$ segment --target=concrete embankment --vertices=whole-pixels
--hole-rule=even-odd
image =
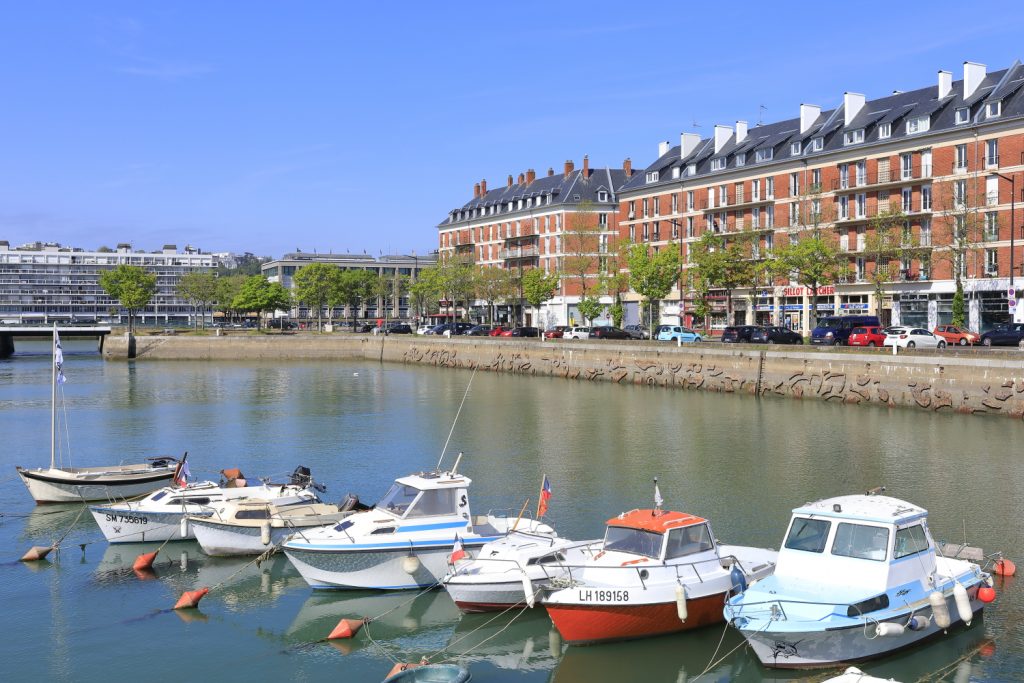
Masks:
[[[881,350],[824,349],[801,347],[732,347],[709,343],[677,347],[659,343],[464,339],[399,336],[379,337],[343,334],[321,336],[300,334],[214,337],[170,336],[139,337],[135,339],[137,360],[375,360],[453,369],[463,368],[572,379],[831,401],[852,404],[869,403],[972,414],[999,414],[1021,419],[1024,415],[1024,360],[1017,352],[945,353],[910,352],[895,357]],[[103,357],[114,360],[128,358],[128,345],[124,335],[108,338]]]

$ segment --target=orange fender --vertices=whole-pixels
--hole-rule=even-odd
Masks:
[[[328,640],[337,639],[346,639],[353,638],[364,625],[364,620],[354,619],[342,618],[328,636]]]
[[[202,588],[197,590],[184,592],[175,605],[173,609],[177,610],[182,609],[196,608],[202,598],[206,596],[209,592],[209,588]]]
[[[48,547],[40,546],[34,546],[19,559],[23,562],[44,560],[48,554],[53,550],[52,546]]]
[[[154,552],[140,554],[133,563],[133,569],[137,571],[147,570],[151,570],[156,557],[159,551],[152,551]]]

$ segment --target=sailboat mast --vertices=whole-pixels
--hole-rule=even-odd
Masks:
[[[51,404],[51,469],[55,468],[55,448],[56,426],[56,408],[57,386],[57,366],[56,362],[57,344],[57,326],[55,321],[54,326],[52,357]]]

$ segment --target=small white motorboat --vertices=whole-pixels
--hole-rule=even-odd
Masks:
[[[336,523],[360,510],[370,509],[359,503],[357,498],[349,497],[340,505],[315,502],[280,505],[271,501],[251,498],[225,501],[219,505],[211,506],[210,515],[189,515],[189,525],[204,553],[213,556],[257,555],[280,543],[289,536],[309,529]]]
[[[544,588],[552,579],[564,576],[567,570],[564,565],[581,565],[591,554],[589,547],[600,543],[599,539],[581,542],[558,537],[552,528],[543,523],[528,532],[515,530],[503,537],[482,546],[475,557],[457,561],[443,580],[443,585],[459,609],[467,613],[509,609],[514,606],[532,607]]]
[[[229,475],[240,474],[237,470],[225,470],[228,481],[222,484],[209,481],[188,484],[182,487],[165,487],[138,501],[102,504],[90,506],[90,511],[107,540],[111,543],[137,542],[194,539],[195,535],[188,518],[192,516],[212,516],[214,506],[229,501],[254,498],[270,502],[278,506],[302,505],[319,502],[317,491],[321,486],[311,480],[308,468],[300,467],[293,474],[290,482],[286,484],[263,483],[256,486],[248,486],[243,477]]]
[[[778,668],[820,668],[865,660],[909,647],[960,622],[971,623],[973,616],[995,597],[989,575],[973,562],[940,555],[927,526],[927,511],[909,502],[872,493],[844,496],[809,503],[794,510],[774,574],[730,599],[724,609],[726,619],[744,635],[763,665]]]
[[[497,540],[512,529],[517,518],[493,515],[472,516],[467,493],[472,480],[456,472],[452,471],[420,473],[397,479],[389,491],[372,510],[357,513],[335,525],[312,530],[292,537],[281,548],[309,584],[316,589],[364,589],[391,590],[421,588],[437,584],[448,571],[449,557],[457,544],[470,556],[485,543]],[[533,520],[522,520],[519,527],[530,531],[540,527]]]

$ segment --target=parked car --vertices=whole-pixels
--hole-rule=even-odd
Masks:
[[[377,326],[373,323],[361,323],[356,325],[354,331],[358,333],[368,333],[373,331]]]
[[[298,328],[298,324],[294,322],[281,319],[273,319],[267,322],[267,329],[279,329],[290,330]]]
[[[493,337],[502,336],[504,332],[510,329],[501,325],[494,325],[488,334]]]
[[[544,331],[543,337],[547,339],[558,339],[563,338],[563,335],[568,326],[563,325],[559,325]]]
[[[649,331],[646,326],[639,324],[635,324],[631,325],[628,325],[623,328],[629,335],[632,339],[647,339],[649,336]]]
[[[980,335],[974,333],[954,325],[939,325],[932,331],[936,335],[943,338],[948,344],[961,346],[972,345],[979,341]]]
[[[698,343],[702,341],[702,336],[691,329],[676,325],[662,325],[658,327],[657,341],[680,341],[683,343]]]
[[[506,336],[515,337],[540,337],[540,332],[539,328],[530,326],[521,326],[509,330],[509,334]]]
[[[909,327],[893,327],[884,340],[884,345],[890,347],[894,346],[911,349],[919,347],[924,348],[937,348],[942,349],[947,346],[947,341],[924,329]]]
[[[803,336],[796,332],[781,326],[765,326],[755,328],[751,334],[750,341],[754,343],[781,344],[791,344],[798,345],[803,344]]]
[[[590,338],[601,339],[631,339],[629,333],[622,329],[612,326],[596,326],[591,329]]]
[[[724,328],[721,341],[725,343],[751,343],[753,334],[758,328],[755,326],[744,325],[742,326],[729,326]]]
[[[492,325],[476,325],[466,330],[465,335],[468,336],[488,336],[492,329]]]
[[[1009,345],[1014,346],[1019,344],[1024,338],[1024,324],[1020,323],[1006,323],[998,326],[984,333],[980,337],[980,343],[986,346],[1001,345]]]
[[[852,331],[856,327],[879,327],[880,323],[877,316],[848,315],[846,316],[829,316],[819,319],[816,326],[812,331],[811,338],[811,345],[841,345],[846,344]]]
[[[569,327],[564,331],[563,336],[564,339],[580,340],[589,339],[591,328],[583,326],[575,326],[573,327]]]
[[[410,325],[403,323],[392,323],[385,326],[384,331],[387,334],[412,334],[413,330]]]
[[[426,334],[437,335],[443,335],[448,331],[452,337],[462,334],[473,326],[472,324],[463,322],[448,322],[436,326]]]
[[[428,334],[429,330],[436,326],[428,323],[429,324],[422,324],[417,327],[415,333],[418,335],[423,335]]]
[[[883,346],[887,335],[888,334],[877,326],[866,326],[853,328],[847,342],[849,346],[877,347]]]

